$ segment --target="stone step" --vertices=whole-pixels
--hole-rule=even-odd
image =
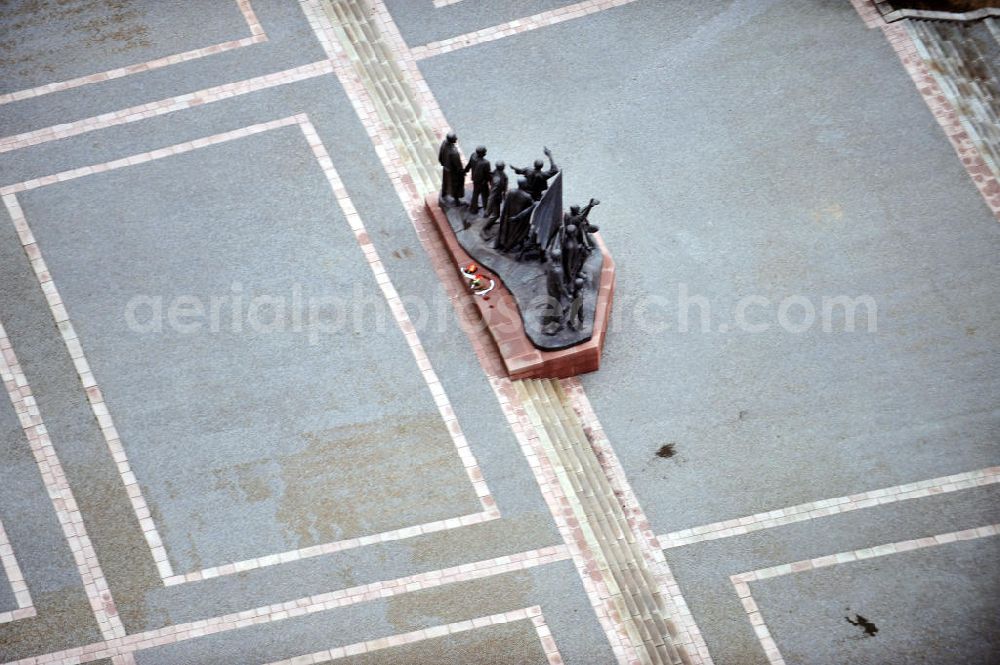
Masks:
[[[997,27],[995,18],[980,21],[956,22],[921,20],[907,20],[905,24],[922,58],[944,94],[955,109],[959,120],[994,175],[1000,178],[1000,42],[997,38]]]

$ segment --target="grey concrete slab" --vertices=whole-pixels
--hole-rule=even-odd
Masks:
[[[731,663],[763,664],[767,661],[732,585],[729,575],[890,543],[919,538],[996,523],[1000,516],[1000,488],[990,486],[865,509],[752,533],[742,536],[704,542],[666,550],[665,556],[716,662]],[[980,587],[986,594],[991,592],[990,582],[981,576],[969,575],[961,583]],[[978,608],[956,609],[955,620],[979,621]],[[801,622],[823,624],[820,611],[803,611]],[[909,568],[891,555],[881,560],[890,568],[906,572]],[[920,612],[922,607],[901,601],[896,608],[900,614]],[[922,566],[910,571],[917,579],[926,572]],[[835,576],[848,567],[835,565],[830,572]],[[949,574],[949,567],[943,563],[935,574]],[[875,658],[863,662],[889,662]],[[920,631],[919,624],[915,623],[913,631]]]
[[[613,658],[571,563],[561,562],[541,567],[468,582],[462,582],[344,608],[340,608],[141,651],[135,658],[140,665],[165,665],[231,663],[264,663],[396,634],[532,606],[541,605],[547,623],[567,664],[598,664],[612,662]],[[462,648],[462,641],[448,641],[444,646],[446,655],[449,649]],[[523,632],[512,634],[514,648],[523,643]],[[436,662],[493,662],[474,657],[466,661],[431,661]]]
[[[867,30],[849,3],[730,2],[726,3],[637,2],[592,16],[420,61],[420,67],[465,147],[484,142],[497,157],[518,165],[534,158],[547,143],[564,169],[568,201],[603,200],[594,217],[618,265],[615,317],[600,372],[583,378],[590,398],[657,532],[997,464],[998,414],[997,262],[1000,229],[880,31]],[[831,332],[822,332],[822,298],[871,295],[878,308],[878,332],[868,333],[863,312],[854,333],[843,332],[842,319],[831,315]],[[495,62],[530,61],[545,56],[548,75],[542,86],[528,68],[512,67],[484,95],[468,96],[455,71],[482,71]],[[803,297],[816,309],[816,323],[804,333],[785,332],[778,323],[779,304],[789,297]],[[768,298],[770,306],[751,301],[747,322],[770,324],[764,333],[738,330],[735,306],[748,295]],[[710,307],[709,330],[702,333],[699,304],[681,303],[681,288]],[[656,459],[654,452],[672,442],[678,453],[673,460]],[[793,307],[787,318],[798,325],[803,311]],[[690,330],[679,332],[686,312]]]
[[[133,0],[114,4],[77,0],[63,1],[49,0],[37,1],[15,0],[4,5],[0,15],[0,35],[6,54],[0,65],[7,73],[0,84],[0,94],[8,93],[103,72],[251,36],[250,29],[236,2],[199,2],[179,12],[174,3]]]
[[[473,451],[502,512],[503,519],[481,525],[364,548],[179,587],[162,588],[133,515],[61,341],[57,337],[37,284],[8,220],[0,228],[5,265],[11,271],[0,294],[9,331],[42,408],[75,488],[87,489],[79,497],[85,514],[95,516],[91,530],[125,624],[133,631],[155,628],[178,621],[189,621],[305,595],[528,550],[561,541],[517,443],[480,368],[425,255],[418,249],[418,240],[345,97],[331,76],[136,123],[1,155],[4,174],[14,180],[118,158],[300,112],[308,112],[328,148],[415,323],[421,312],[419,298],[430,311],[420,337],[450,398]]]
[[[345,96],[332,75],[176,113],[0,155],[0,168],[14,181],[37,177],[58,171],[121,158],[135,152],[144,152],[300,112],[307,112],[325,142],[376,247],[419,332],[421,340],[439,375],[492,490],[501,498],[503,513],[546,511],[525,464],[510,465],[510,459],[524,459],[464,334],[460,330],[452,307],[399,202]],[[504,491],[508,482],[513,491]]]
[[[787,663],[831,664],[876,663],[997,663],[1000,651],[1000,573],[995,564],[1000,553],[1000,538],[990,538],[952,543],[929,549],[913,551],[752,583],[751,591]],[[859,623],[858,614],[870,624],[868,630],[849,622]]]
[[[460,35],[575,3],[576,0],[463,0],[441,7],[435,7],[432,0],[386,0],[386,5],[408,46],[415,46]],[[459,77],[471,88],[476,88],[471,71]],[[480,87],[485,87],[495,74],[483,70]]]
[[[292,127],[25,194],[22,204],[77,328],[178,572],[465,515],[481,509],[433,400],[321,171],[298,128]],[[195,332],[182,326],[143,333],[149,309],[143,304],[140,326],[130,330],[126,305],[134,298],[159,299],[167,319],[171,304],[197,299],[206,314],[214,297],[223,300],[215,324],[208,315]],[[310,299],[337,298],[323,306],[324,321],[309,322]],[[320,325],[337,326],[340,317],[360,324],[323,331]],[[250,309],[254,297],[270,298],[260,309]],[[277,307],[285,307],[285,318],[273,327]],[[252,330],[255,315],[264,323]]]

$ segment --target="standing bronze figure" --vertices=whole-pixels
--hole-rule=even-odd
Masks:
[[[523,169],[512,166],[514,172],[525,177],[528,181],[528,190],[535,201],[540,200],[543,193],[548,187],[548,180],[560,171],[553,161],[551,151],[546,147],[542,150],[549,160],[549,170],[543,170],[544,162],[536,159],[532,169]]]
[[[473,188],[469,212],[476,215],[479,211],[480,201],[485,208],[490,187],[491,169],[490,162],[485,158],[487,151],[486,146],[478,146],[465,167],[464,173],[471,173]]]
[[[483,231],[487,231],[495,225],[499,219],[501,212],[502,203],[508,191],[508,177],[505,170],[505,161],[498,160],[491,175],[489,195],[486,207],[486,216],[488,220],[487,224],[484,226]]]
[[[502,251],[509,251],[515,248],[523,242],[527,236],[530,229],[530,217],[534,204],[531,195],[527,190],[528,184],[526,178],[518,178],[518,188],[509,192],[504,202],[500,220],[500,226],[495,247]]]
[[[457,145],[457,136],[453,133],[449,133],[441,145],[439,151],[439,163],[442,168],[442,180],[441,199],[442,203],[446,203],[449,196],[453,199],[455,205],[461,204],[465,193],[464,174],[461,158]]]

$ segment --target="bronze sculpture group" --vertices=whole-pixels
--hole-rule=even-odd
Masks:
[[[583,325],[585,295],[595,289],[595,275],[588,274],[585,265],[597,246],[591,234],[599,230],[587,217],[599,200],[591,199],[585,207],[571,206],[569,212],[563,213],[561,171],[553,161],[551,150],[543,148],[550,165],[545,169],[544,160],[535,160],[531,168],[511,167],[518,176],[515,189],[509,189],[505,163],[498,160],[494,168],[486,157],[487,147],[479,145],[463,166],[455,133],[449,133],[439,148],[439,162],[442,168],[442,183],[439,203],[443,209],[460,209],[462,228],[468,230],[474,222],[485,221],[479,229],[481,241],[490,245],[494,251],[520,264],[543,263],[545,297],[547,301],[540,321],[542,334],[549,336],[558,334],[567,326],[575,332]],[[473,187],[470,200],[466,202],[465,177],[468,173]],[[482,209],[484,220],[479,219]]]

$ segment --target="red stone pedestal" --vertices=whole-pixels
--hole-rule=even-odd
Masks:
[[[473,296],[481,316],[485,334],[489,334],[494,340],[511,379],[544,378],[564,378],[598,370],[607,327],[609,323],[614,287],[614,263],[599,235],[594,234],[603,257],[603,264],[599,285],[593,335],[589,341],[558,351],[544,351],[537,349],[525,335],[519,311],[512,295],[497,276],[485,269],[479,271],[496,282],[496,288],[485,297]],[[426,197],[426,207],[453,260],[455,272],[463,279],[460,268],[474,261],[459,244],[434,194]]]

